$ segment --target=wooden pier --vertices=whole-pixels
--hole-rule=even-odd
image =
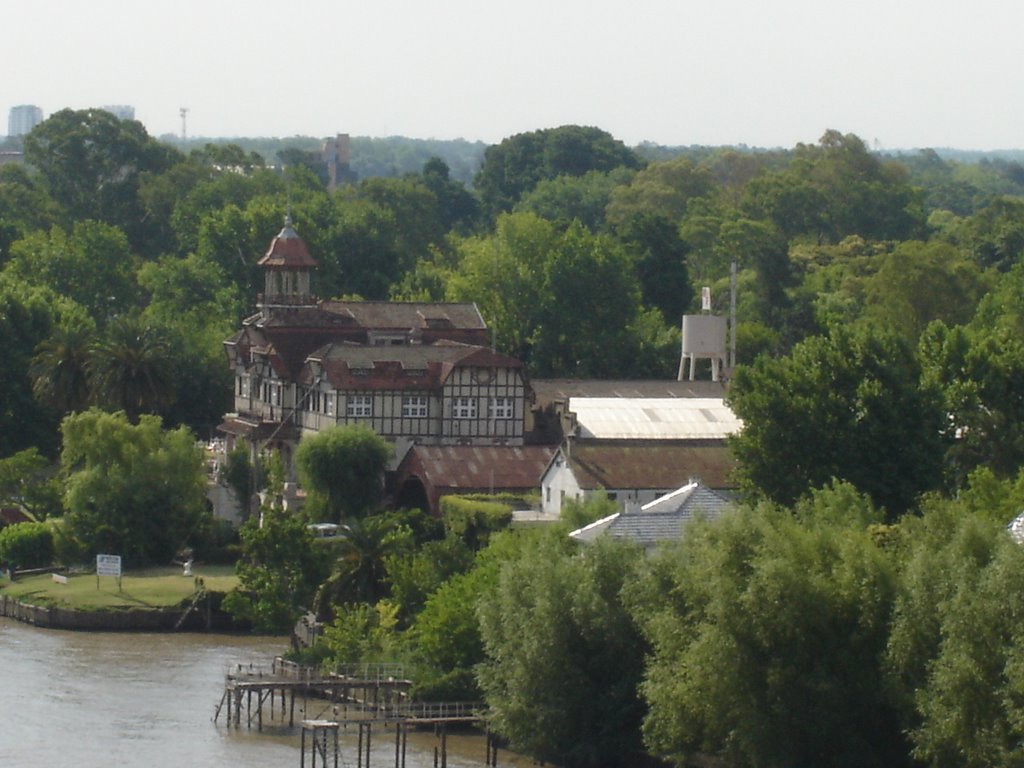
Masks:
[[[234,665],[226,675],[224,692],[213,718],[216,723],[225,708],[227,726],[263,728],[264,718],[294,727],[296,698],[301,699],[301,767],[306,765],[307,735],[313,768],[319,765],[326,768],[331,754],[336,767],[339,759],[339,730],[352,726],[358,728],[357,768],[369,767],[373,726],[395,727],[395,768],[404,768],[407,738],[410,729],[432,729],[439,740],[434,755],[434,768],[447,768],[447,731],[450,726],[485,727],[486,733],[486,766],[497,766],[497,741],[486,727],[486,709],[479,703],[453,702],[434,703],[409,701],[408,694],[413,682],[405,678],[402,667],[394,664],[348,665],[328,670],[303,667],[279,658],[269,668],[250,665]],[[308,717],[311,699],[319,701],[323,707],[322,715],[330,708],[332,718]]]
[[[413,681],[405,679],[400,665],[385,664],[346,665],[330,671],[302,666],[277,658],[269,669],[252,665],[235,665],[226,675],[225,690],[214,716],[215,723],[226,706],[226,724],[241,727],[244,707],[246,727],[255,725],[262,731],[265,708],[270,719],[274,719],[279,696],[281,720],[287,710],[289,727],[294,727],[295,698],[301,698],[304,712],[310,698],[328,701],[332,704],[355,708],[361,712],[385,712],[397,709],[407,698]]]

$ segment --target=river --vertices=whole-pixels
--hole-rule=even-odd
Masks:
[[[223,692],[225,671],[235,663],[266,664],[285,647],[281,639],[199,634],[88,633],[38,629],[0,617],[0,767],[110,768],[114,766],[146,766],[150,768],[213,768],[226,765],[248,768],[291,768],[300,764],[300,727],[275,726],[258,730],[226,726],[223,712],[217,725],[211,719]],[[486,751],[482,735],[448,735],[448,767],[473,768],[484,766]],[[436,738],[428,732],[409,735],[406,768],[432,768]],[[394,764],[394,733],[374,730],[371,768],[392,768]],[[358,728],[343,732],[340,765],[355,768]],[[501,750],[498,766],[528,766],[532,761]],[[323,702],[311,702],[307,718],[330,717]]]

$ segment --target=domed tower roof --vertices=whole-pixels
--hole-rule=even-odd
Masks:
[[[271,242],[267,252],[258,262],[259,266],[270,268],[285,269],[311,269],[316,267],[317,263],[310,255],[305,243],[292,227],[292,221],[290,216],[286,216],[284,227]]]

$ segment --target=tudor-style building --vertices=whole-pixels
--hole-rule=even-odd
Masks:
[[[521,362],[487,347],[487,327],[474,303],[320,301],[311,294],[311,272],[317,265],[288,219],[259,263],[265,274],[265,292],[258,297],[258,312],[243,321],[242,328],[224,343],[234,377],[234,412],[226,414],[220,429],[227,437],[227,449],[243,438],[254,452],[269,448],[280,450],[294,484],[293,452],[301,437],[332,426],[358,423],[369,426],[393,444],[392,470],[413,444],[443,446],[522,446],[531,395]]]

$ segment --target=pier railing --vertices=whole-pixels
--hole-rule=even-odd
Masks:
[[[238,663],[231,664],[227,670],[226,676],[237,680],[270,678],[312,682],[321,682],[339,678],[376,683],[386,683],[406,680],[404,665],[397,663],[380,663],[334,664],[318,666],[303,665],[277,657],[270,664]]]

